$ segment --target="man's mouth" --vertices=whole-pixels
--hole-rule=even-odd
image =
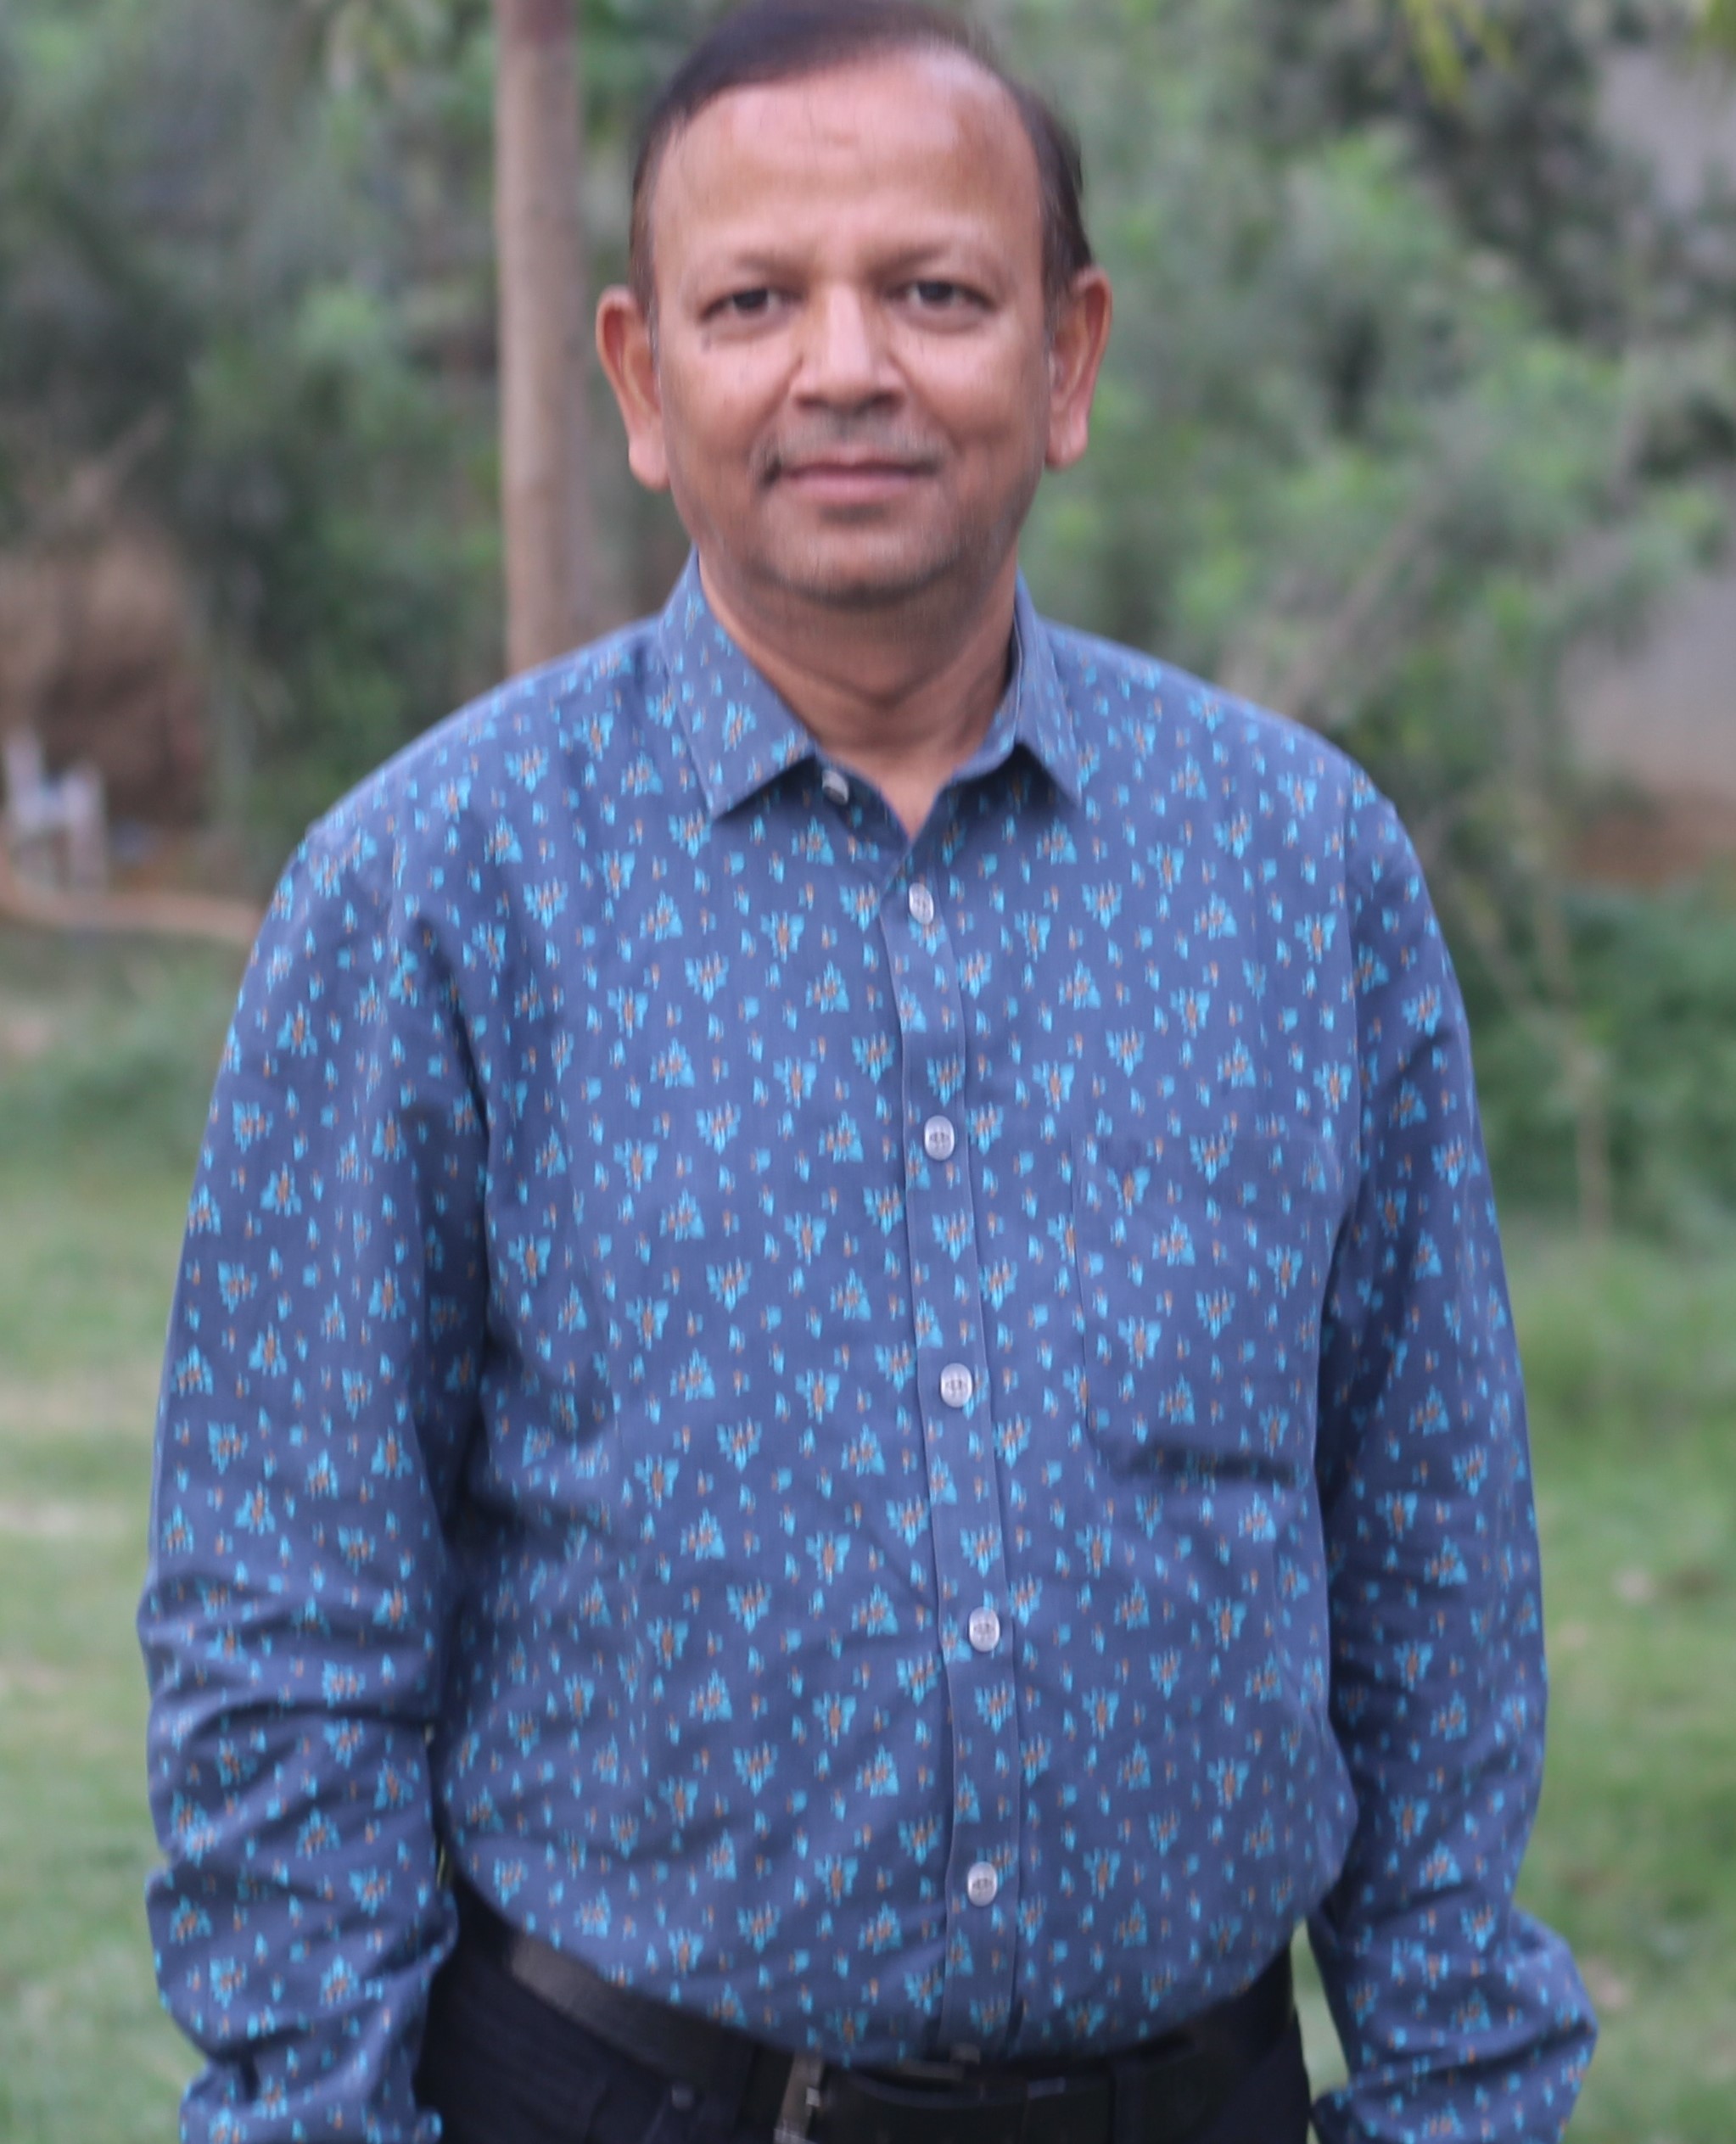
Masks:
[[[781,462],[772,471],[771,482],[789,485],[804,495],[843,503],[862,503],[879,500],[902,492],[932,473],[932,464],[925,461],[872,455],[831,454]]]

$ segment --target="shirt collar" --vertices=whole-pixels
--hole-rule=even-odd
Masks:
[[[658,642],[674,700],[714,819],[731,810],[789,767],[820,756],[814,738],[725,630],[705,596],[696,553],[691,556],[658,623]],[[1048,635],[1021,575],[1016,594],[1014,673],[983,743],[960,772],[967,777],[988,773],[1022,744],[1073,802],[1080,797],[1082,769],[1072,716],[1061,685]]]

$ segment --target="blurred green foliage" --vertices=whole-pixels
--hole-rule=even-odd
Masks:
[[[1118,284],[1119,321],[1091,456],[1040,501],[1026,557],[1044,605],[1277,705],[1341,740],[1396,798],[1418,842],[1475,1010],[1497,1172],[1515,1194],[1668,1223],[1736,1202],[1716,1081],[1729,1050],[1728,915],[1714,893],[1662,906],[1575,894],[1568,863],[1587,802],[1563,733],[1565,683],[1588,650],[1636,632],[1662,590],[1716,547],[1736,438],[1736,226],[1717,212],[1672,210],[1602,129],[1600,72],[1621,43],[1716,31],[1719,8],[1677,0],[984,0],[980,14],[1077,120],[1086,145],[1095,238]],[[488,0],[0,0],[0,536],[28,535],[75,467],[155,414],[165,434],[133,481],[139,503],[172,533],[199,589],[213,686],[214,812],[242,831],[262,883],[309,817],[373,764],[496,675],[499,658]],[[634,115],[717,0],[582,0],[593,277],[620,272]],[[611,616],[658,602],[684,548],[667,508],[634,492],[601,400],[594,502],[607,530]]]
[[[1657,34],[1641,13],[1502,1],[1433,18],[1459,59],[1447,73],[1410,10],[1332,0],[1238,0],[1219,6],[1028,0],[1021,36],[1081,121],[1097,174],[1095,227],[1123,299],[1091,456],[1041,501],[1028,557],[1040,591],[1060,613],[1158,652],[1325,730],[1375,772],[1412,827],[1472,1002],[1498,1175],[1515,1193],[1575,1203],[1590,1225],[1728,1203],[1732,1187],[1696,1081],[1716,1069],[1732,1007],[1704,993],[1664,1016],[1646,994],[1660,961],[1679,977],[1716,975],[1728,936],[1715,898],[1662,910],[1575,896],[1570,857],[1589,804],[1565,735],[1565,698],[1576,663],[1638,630],[1662,591],[1718,547],[1736,429],[1736,251],[1716,216],[1672,214],[1602,130],[1599,71],[1621,37]]]
[[[1736,59],[1736,0],[1702,0],[1700,20],[1701,34],[1708,48],[1728,59]]]
[[[270,0],[6,0],[0,14],[0,512],[16,535],[53,506],[68,471],[150,416],[166,422],[165,443],[140,470],[139,502],[172,531],[198,579],[212,674],[219,809],[246,826],[266,876],[313,811],[495,668],[491,349],[485,333],[490,286],[484,203],[490,103],[485,49],[473,42],[388,100],[330,79],[306,11]]]
[[[1580,891],[1569,903],[1586,1022],[1607,1066],[1610,1140],[1621,1218],[1633,1227],[1696,1243],[1727,1240],[1736,1205],[1736,904],[1707,890],[1659,897]],[[1572,1128],[1548,1053],[1526,1027],[1491,1007],[1476,1024],[1479,1077],[1486,1128],[1503,1194],[1510,1205],[1564,1210],[1573,1202]]]
[[[227,949],[62,940],[30,931],[0,931],[0,1169],[36,1165],[53,1172],[77,1165],[99,1171],[148,1167],[190,1178],[206,1122],[206,1104],[239,978],[239,962]]]

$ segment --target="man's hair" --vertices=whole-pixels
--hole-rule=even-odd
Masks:
[[[655,310],[650,209],[662,162],[673,139],[709,104],[731,90],[805,77],[891,52],[927,49],[960,53],[1003,86],[1016,109],[1036,159],[1041,199],[1044,285],[1048,308],[1054,314],[1078,272],[1094,264],[1083,213],[1084,172],[1080,148],[1072,130],[1041,94],[1006,71],[983,38],[960,20],[921,0],[754,0],[722,20],[692,51],[658,95],[642,125],[633,178],[629,280],[647,318]]]

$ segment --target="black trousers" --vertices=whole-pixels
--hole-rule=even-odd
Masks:
[[[461,1945],[435,1981],[416,2085],[420,2104],[442,2116],[444,2144],[770,2144],[764,2132],[741,2125],[740,2102],[747,2075],[735,2090],[697,2096],[641,2067],[551,2009],[484,1958]],[[1292,2027],[1190,2144],[1307,2144],[1309,2096],[1298,2026]]]

